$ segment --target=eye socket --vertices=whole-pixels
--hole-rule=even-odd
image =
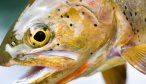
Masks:
[[[51,36],[51,33],[47,25],[39,23],[40,24],[36,24],[31,27],[28,35],[27,36],[27,44],[28,44],[34,47],[41,47],[47,44],[48,43]]]

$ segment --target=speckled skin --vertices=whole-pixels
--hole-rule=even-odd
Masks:
[[[67,0],[69,1],[61,0],[47,0],[41,1],[37,0],[35,1],[31,0],[31,3],[29,4],[16,22],[14,26],[7,35],[5,39],[2,44],[1,51],[5,52],[5,53],[9,54],[9,60],[2,64],[9,65],[14,65],[41,66],[45,66],[57,69],[57,71],[53,72],[49,72],[45,75],[28,83],[34,84],[38,83],[43,84],[49,83],[50,84],[54,84],[75,71],[81,66],[86,63],[89,65],[82,73],[70,79],[65,81],[66,82],[70,81],[79,76],[84,76],[92,74],[96,72],[103,71],[111,68],[116,66],[124,64],[125,62],[121,56],[121,48],[126,45],[133,36],[132,29],[129,23],[118,5],[114,2],[110,0]],[[26,38],[31,37],[27,35],[33,34],[34,30],[30,27],[37,23],[42,23],[47,25],[51,33],[51,37],[49,41],[46,45],[38,47],[31,46],[31,43]],[[54,56],[50,55],[47,55],[48,51],[50,52],[59,51],[67,53],[72,52],[77,59],[70,58],[69,56],[62,56],[58,54]],[[5,55],[2,52],[1,54]]]
[[[132,31],[134,35],[131,41],[132,43],[133,41],[133,44],[137,45],[146,43],[145,35],[146,33],[145,34],[146,30],[145,32],[146,28],[145,29],[146,25],[146,6],[145,8],[146,1],[144,0],[115,0],[115,1],[119,6],[119,7],[123,13],[126,17],[126,18],[130,23],[132,27]]]

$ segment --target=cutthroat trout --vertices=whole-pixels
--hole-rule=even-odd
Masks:
[[[25,74],[26,75],[19,79],[13,82],[13,84],[64,84],[72,80],[77,78],[91,75],[98,72],[102,72],[106,84],[126,84],[126,61],[130,64],[136,69],[145,74],[146,72],[146,40],[145,36],[146,28],[146,0],[30,0],[27,6],[18,19],[14,24],[5,37],[0,47],[0,66],[11,66],[15,65],[30,66],[33,68]]]

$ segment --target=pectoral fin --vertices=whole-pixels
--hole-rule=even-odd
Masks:
[[[126,66],[125,65],[121,65],[119,66],[118,66],[108,70],[102,72],[103,77],[106,83],[107,84],[125,84],[126,82]]]
[[[125,59],[127,61],[135,68],[145,74],[146,74],[146,44],[141,44],[143,45],[140,45],[130,48],[123,50],[122,55]]]

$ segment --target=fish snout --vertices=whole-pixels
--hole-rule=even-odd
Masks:
[[[5,51],[3,50],[5,49],[0,48],[0,66],[4,66],[10,61],[11,57],[9,53]]]

